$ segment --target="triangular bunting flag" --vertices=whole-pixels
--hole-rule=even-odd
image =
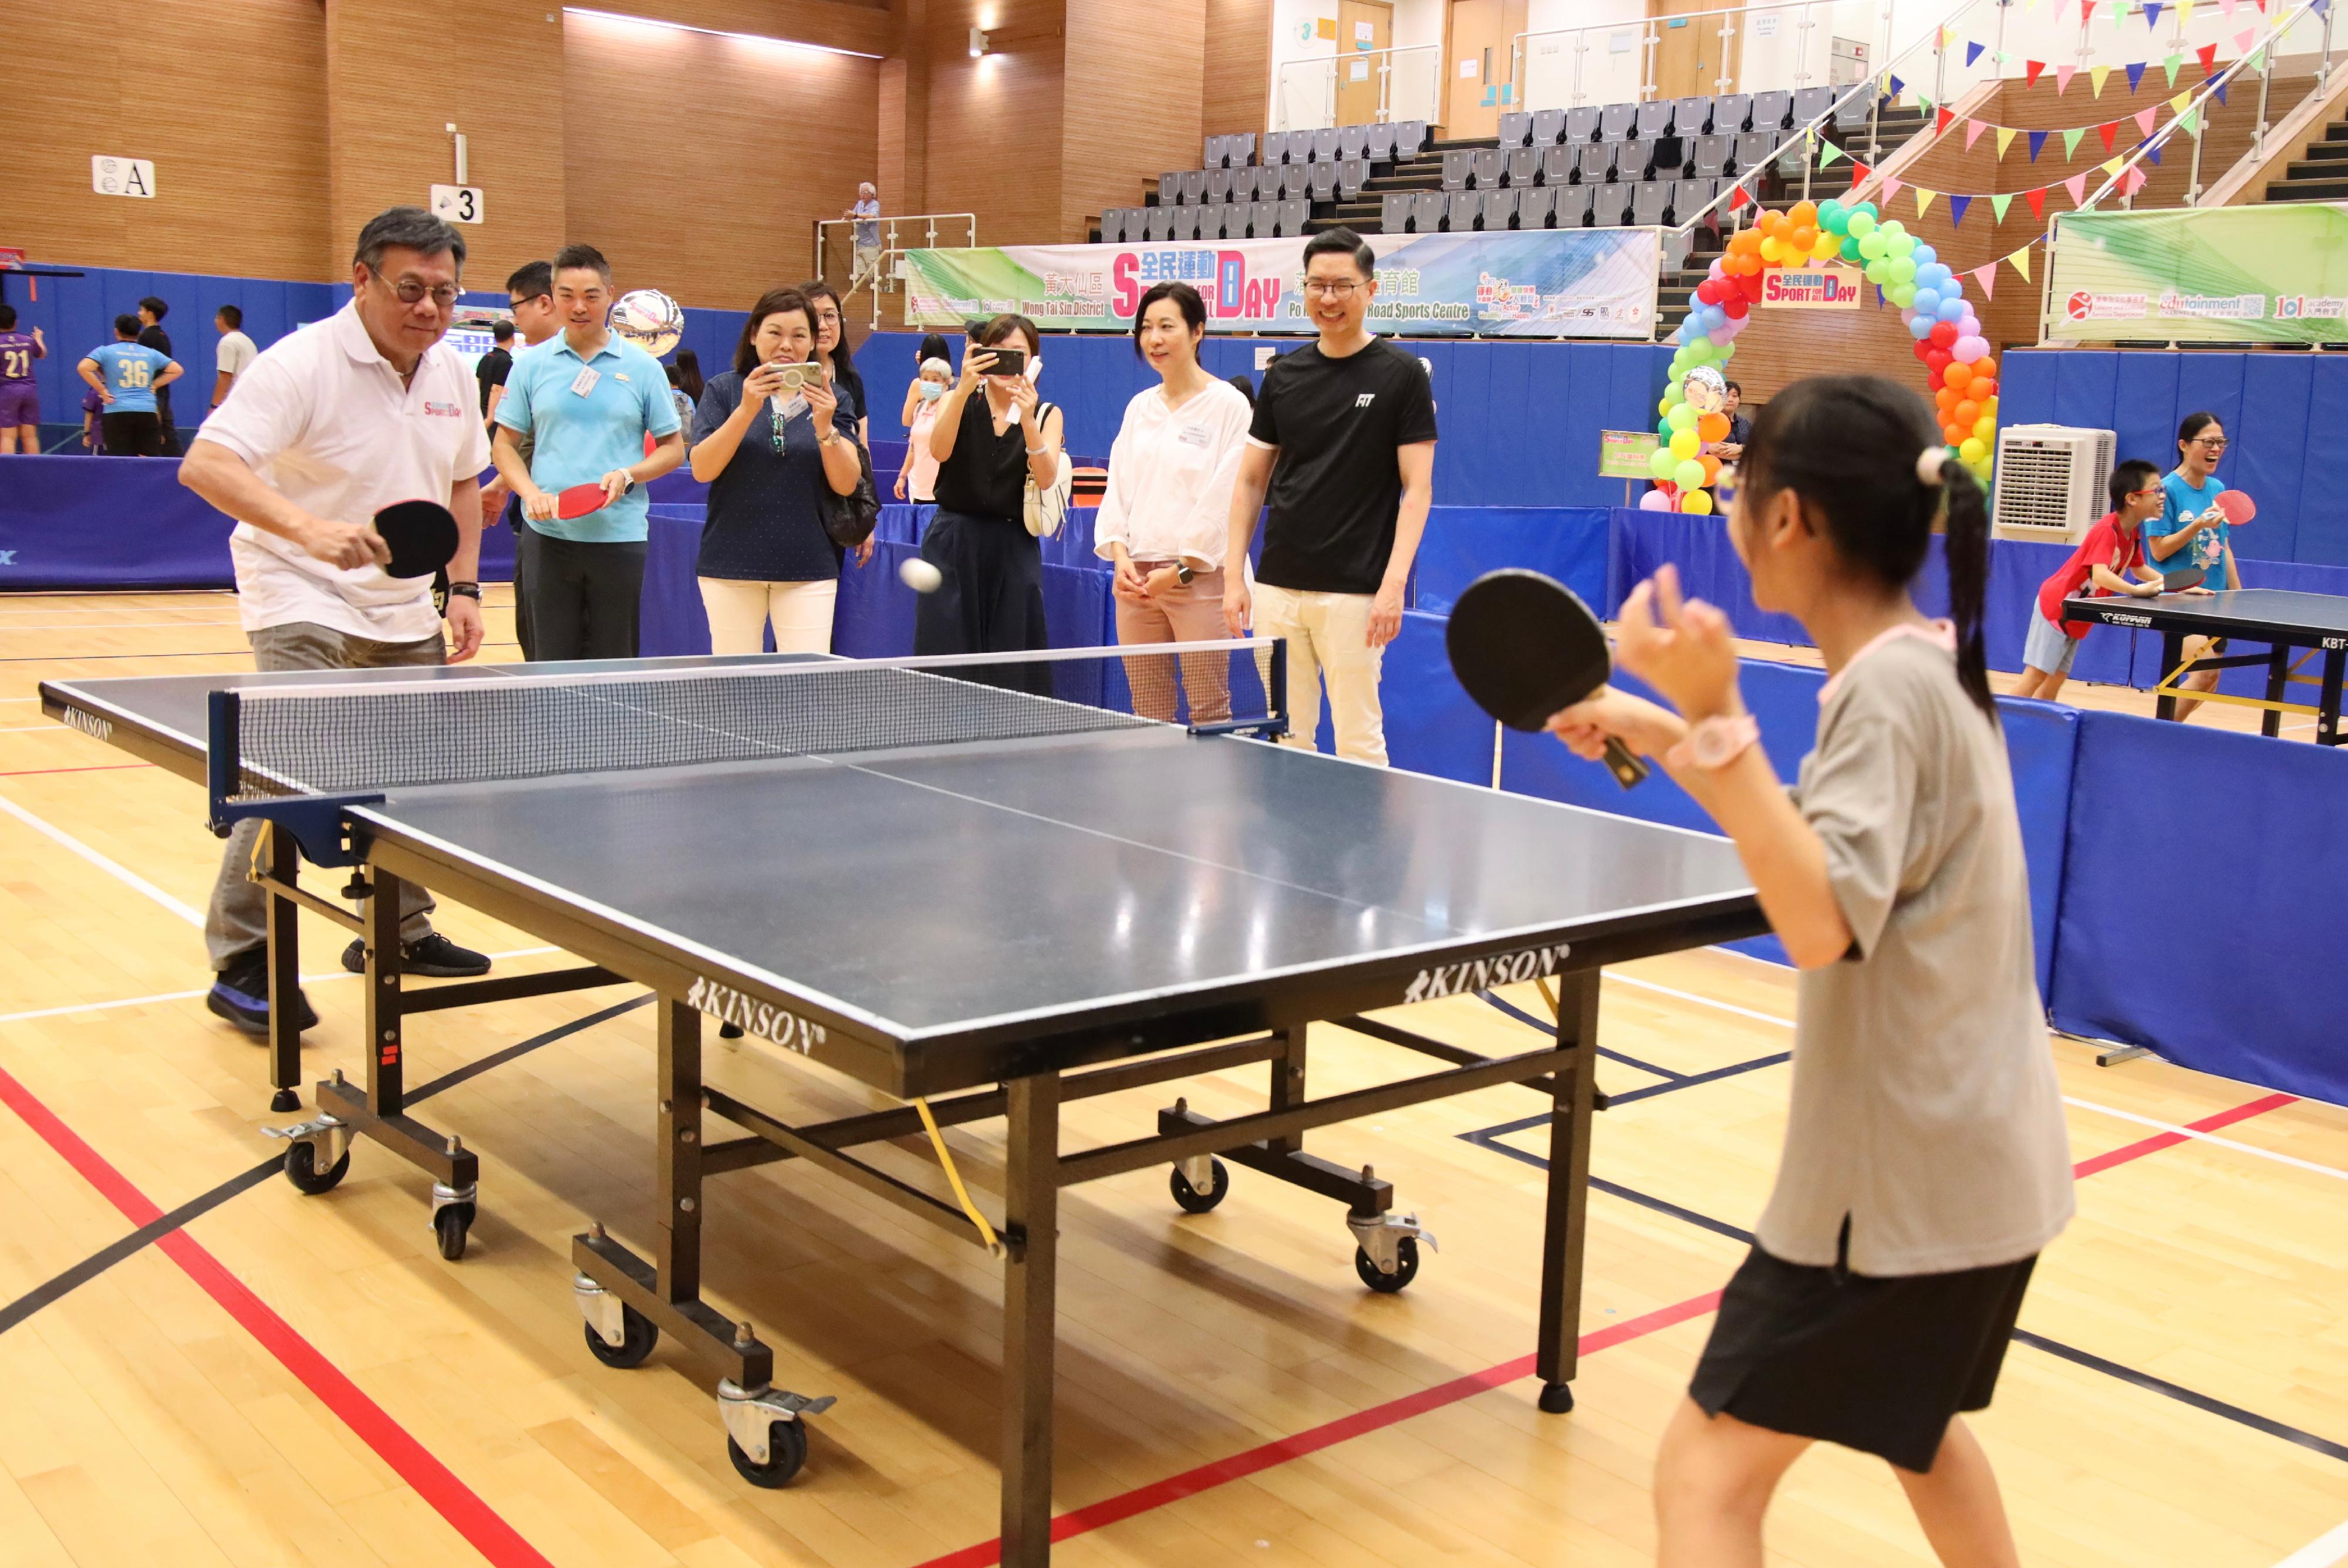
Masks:
[[[2219,0],[2222,15],[2228,17],[2232,17],[2240,0]]]
[[[1972,271],[1972,275],[1981,287],[1985,301],[1993,299],[1997,263],[1993,262]]]
[[[2045,62],[2033,59],[2025,61],[2025,88],[2034,87],[2036,81],[2045,69]]]
[[[2001,126],[1996,129],[1996,151],[1998,159],[2002,160],[2012,142],[2018,134],[2015,129]]]
[[[2330,0],[2311,0],[2311,9],[2320,16],[2328,16],[2330,6]]]
[[[2214,89],[2216,98],[2221,106],[2228,102],[2229,81],[2221,77],[2217,82]]]
[[[2245,61],[2245,69],[2251,73],[2259,73],[2262,68],[2263,45],[2253,49]]]
[[[2003,222],[2013,197],[2011,193],[1993,193],[1988,197],[1993,206],[1994,222]]]
[[[2174,87],[2178,72],[2183,62],[2183,57],[2178,52],[2172,49],[2163,59],[2162,64],[2168,85]]]
[[[1969,67],[1974,64],[1984,51],[1985,46],[1974,41],[1968,41],[1966,46],[1965,64]]]
[[[1837,146],[1829,141],[1822,141],[1820,145],[1820,152],[1818,167],[1822,169],[1830,165],[1836,159],[1844,155]]]
[[[2233,40],[2237,50],[2247,53],[2255,38],[2255,30],[2246,29],[2236,35]]]
[[[2065,155],[2066,161],[2074,156],[2081,140],[2085,133],[2085,129],[2070,129],[2061,132],[2065,144]]]
[[[1935,100],[1928,95],[1920,91],[1916,96],[1917,104],[1921,109],[1930,110],[1935,108]]]
[[[2050,132],[2043,130],[2027,131],[2027,146],[2029,160],[2035,163]]]
[[[2198,139],[2201,135],[2199,108],[2187,109],[2180,115],[2178,123],[2183,127],[2187,133]]]
[[[2214,44],[2201,46],[2195,53],[2201,66],[2205,79],[2209,76],[2214,74],[2214,62],[2218,46]]]
[[[1851,187],[1854,191],[1867,179],[1870,171],[1869,168],[1866,163],[1852,159],[1852,175]]]
[[[2149,137],[2153,129],[2157,112],[2155,108],[2147,108],[2133,117],[2142,135]]]
[[[1889,95],[1896,98],[1901,94],[1905,85],[1898,76],[1886,72]]]
[[[2092,96],[2099,99],[2110,69],[2109,66],[2098,65],[2090,68]]]
[[[2115,157],[2105,161],[2100,167],[2106,174],[2116,176],[2122,171],[2123,161],[2120,158]]]
[[[2130,168],[2126,172],[2122,184],[2123,194],[2131,196],[2146,183],[2147,178],[2140,168]]]
[[[2112,0],[2111,19],[2115,30],[2124,30],[2124,24],[2128,9],[2127,0]]]
[[[2077,67],[2065,65],[2055,67],[2058,97],[2063,95],[2077,70]]]
[[[2146,67],[2143,62],[2128,63],[2124,67],[2128,80],[2130,92],[2134,93],[2139,87]]]
[[[1916,210],[1916,215],[1920,220],[1925,215],[1938,193],[1921,187],[1913,187],[1912,191]]]
[[[2196,0],[2177,0],[2180,26],[2190,26]]]
[[[2156,140],[2149,140],[2142,144],[2143,154],[2156,166],[2162,164],[2163,157],[2160,143]]]
[[[2113,151],[2116,144],[2116,122],[2106,122],[2096,128],[2107,153]]]
[[[2029,247],[2026,245],[2004,259],[2027,281],[2031,276],[2029,263]]]
[[[2082,22],[2083,27],[2092,21],[2095,0],[2081,0]]]
[[[2085,172],[2075,175],[2064,182],[2065,186],[2070,196],[2075,207],[2084,205],[2086,177]]]
[[[1945,26],[1940,28],[1940,37],[1941,46],[1944,49],[1955,40],[1955,35],[1954,30]]]
[[[1882,177],[1881,196],[1883,203],[1888,204],[1905,186],[1905,182],[1893,176],[1885,173]]]
[[[2179,93],[2172,97],[2168,102],[2171,109],[2180,116],[2190,107],[2190,94]]]
[[[2141,9],[2149,28],[2157,29],[2158,18],[2165,6],[2157,0],[2146,0]]]
[[[2044,217],[2044,188],[2036,188],[2022,192],[2036,219],[2043,222]]]
[[[1730,211],[1734,211],[1741,209],[1750,203],[1751,196],[1746,188],[1741,183],[1732,189],[1727,204]]]
[[[2012,64],[2013,57],[2009,52],[2002,50],[1992,50],[1993,57],[2001,67]]]
[[[1968,118],[1965,137],[1965,147],[1969,151],[1974,143],[1988,127],[1987,123]]]
[[[1939,108],[1936,112],[1935,129],[1936,135],[1945,133],[1954,118],[1953,112],[1944,105]]]
[[[1969,196],[1961,196],[1952,195],[1949,199],[1952,227],[1961,226],[1964,216],[1973,198]]]

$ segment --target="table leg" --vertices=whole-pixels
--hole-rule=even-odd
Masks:
[[[2317,725],[2317,742],[2323,745],[2341,745],[2343,740],[2341,720],[2344,665],[2348,665],[2348,649],[2332,647],[2325,649]]]
[[[2183,661],[2184,633],[2176,631],[2164,631],[2162,634],[2163,647],[2160,668],[2161,686],[2174,686],[2182,676],[2181,673],[2172,676],[2172,672],[2178,672]],[[2175,721],[2177,698],[2164,690],[2157,698],[2156,717],[2163,721]]]
[[[1577,1368],[1592,1104],[1592,1074],[1597,1037],[1600,972],[1590,970],[1560,976],[1558,1045],[1576,1047],[1570,1064],[1555,1071],[1550,1129],[1549,1176],[1537,1352],[1537,1373],[1542,1383],[1539,1407],[1552,1414],[1572,1409],[1571,1380]]]
[[[1268,1107],[1272,1110],[1285,1110],[1306,1099],[1308,1026],[1298,1025],[1275,1032],[1282,1043],[1282,1052],[1269,1062],[1270,1079]],[[1282,1156],[1303,1150],[1303,1136],[1300,1133],[1291,1137],[1267,1140],[1269,1152]]]
[[[2270,655],[2265,699],[2271,704],[2281,703],[2288,694],[2291,648],[2288,645],[2279,643],[2272,645]],[[2278,707],[2270,707],[2261,715],[2261,734],[2271,738],[2280,735],[2281,714]]]
[[[1008,1086],[1008,1138],[1005,1194],[1006,1260],[1004,1325],[1004,1401],[1001,1563],[1004,1568],[1039,1568],[1049,1563],[1051,1545],[1056,1327],[1058,1078],[1049,1073],[1013,1080]]]
[[[366,997],[364,1008],[368,1046],[367,1096],[369,1108],[380,1118],[404,1114],[404,1040],[400,1003],[402,882],[397,877],[376,868],[369,878],[370,893],[364,904]]]
[[[267,895],[265,920],[269,971],[272,1111],[282,1113],[298,1109],[301,1078],[300,1031],[296,1018],[300,993],[299,904],[272,890]],[[265,818],[261,824],[263,862],[267,877],[283,885],[294,886],[299,875],[299,852],[292,834]]]
[[[655,1258],[660,1295],[672,1305],[698,1301],[703,1210],[702,1146],[700,1140],[701,1075],[701,1014],[684,1003],[664,998],[657,1005],[657,1136],[660,1141],[656,1185],[662,1217]]]

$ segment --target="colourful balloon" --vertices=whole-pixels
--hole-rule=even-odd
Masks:
[[[1670,440],[1668,449],[1675,458],[1684,460],[1692,460],[1697,456],[1700,449],[1700,438],[1693,429],[1681,429],[1674,432]]]
[[[1700,461],[1690,459],[1678,462],[1673,479],[1684,492],[1699,490],[1705,482],[1704,470]]]
[[[1670,480],[1680,460],[1665,447],[1660,446],[1651,456],[1648,466],[1652,476],[1658,480]]]
[[[1684,513],[1701,515],[1712,513],[1714,507],[1713,499],[1708,491],[1698,489],[1686,491],[1681,498],[1680,510]]]

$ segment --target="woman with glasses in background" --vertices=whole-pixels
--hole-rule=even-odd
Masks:
[[[818,357],[830,368],[833,390],[847,418],[851,422],[859,443],[870,449],[870,434],[866,389],[847,346],[840,297],[827,283],[818,280],[802,284],[796,292],[807,297],[816,320]]]
[[[2147,524],[2146,560],[2167,578],[2198,568],[2205,574],[2204,585],[2213,590],[2242,586],[2230,540],[2230,526],[2215,503],[2224,487],[2213,472],[2230,445],[2221,424],[2213,413],[2197,410],[2180,422],[2177,440],[2180,459],[2177,468],[2163,479],[2164,502],[2159,519]],[[2224,652],[2224,639],[2188,638],[2185,650],[2188,662]],[[2219,672],[2206,669],[2185,676],[2178,684],[2188,690],[2206,691],[2215,688]],[[2174,713],[2180,722],[2199,706],[2198,698],[2179,698]]]

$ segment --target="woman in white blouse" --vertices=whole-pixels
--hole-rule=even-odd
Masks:
[[[1229,510],[1252,411],[1242,395],[1197,363],[1207,312],[1199,293],[1188,284],[1167,281],[1143,295],[1134,328],[1136,353],[1161,376],[1161,385],[1132,398],[1111,451],[1106,491],[1095,526],[1097,553],[1116,564],[1112,589],[1120,645],[1214,640],[1225,635],[1221,612]],[[1227,656],[1218,654],[1184,655],[1179,661],[1193,724],[1220,722],[1231,711]],[[1160,655],[1125,660],[1136,713],[1170,722],[1177,715],[1176,661]]]

